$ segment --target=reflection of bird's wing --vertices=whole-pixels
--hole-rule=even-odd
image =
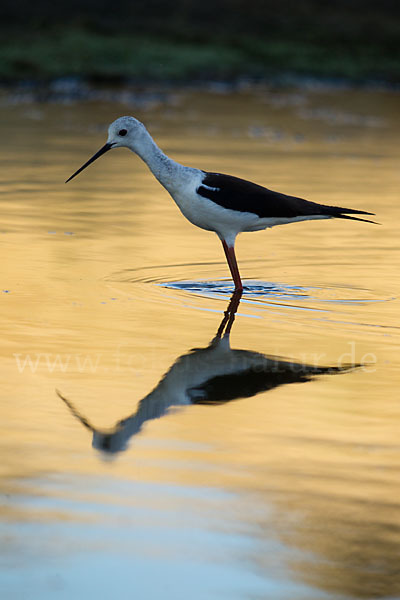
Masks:
[[[248,351],[233,350],[231,355],[237,355],[237,361],[242,368],[234,372],[222,373],[206,380],[200,385],[190,388],[188,392],[192,402],[199,404],[221,404],[231,400],[253,396],[263,391],[267,391],[284,384],[308,382],[318,375],[331,374],[345,372],[352,369],[355,365],[338,367],[322,367],[292,362]]]

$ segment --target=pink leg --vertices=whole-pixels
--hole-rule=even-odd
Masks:
[[[225,240],[222,240],[222,242],[226,257],[230,270],[235,286],[235,291],[243,291],[243,286],[241,280],[237,263],[233,246],[229,247]]]

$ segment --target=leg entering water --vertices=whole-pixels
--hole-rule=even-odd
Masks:
[[[229,247],[225,240],[222,240],[222,243],[226,257],[230,270],[235,286],[235,291],[243,291],[243,287],[239,272],[235,254],[234,247]]]

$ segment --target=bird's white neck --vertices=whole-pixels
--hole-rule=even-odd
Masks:
[[[167,156],[156,144],[146,129],[143,129],[139,138],[135,144],[129,148],[138,155],[148,166],[151,171],[160,183],[171,193],[182,183],[185,176],[185,172],[190,170]]]

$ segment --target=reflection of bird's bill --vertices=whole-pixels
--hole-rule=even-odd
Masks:
[[[126,446],[126,440],[123,434],[124,428],[129,429],[132,436],[139,432],[144,421],[162,416],[174,402],[167,403],[165,410],[161,410],[160,414],[153,410],[145,410],[145,416],[142,421],[134,425],[132,420],[143,411],[143,404],[150,403],[151,395],[157,388],[140,402],[136,413],[120,421],[113,427],[108,430],[100,430],[93,426],[90,421],[79,412],[73,403],[57,390],[56,393],[69,409],[72,415],[86,428],[92,432],[93,436],[93,446],[106,452],[112,452],[123,450]],[[208,347],[180,357],[176,360],[167,374],[160,382],[158,387],[163,383],[168,375],[176,365],[180,363],[181,359],[191,355],[206,352],[218,343],[222,343],[221,336],[228,342],[228,350],[230,350],[229,345],[229,336],[242,295],[242,291],[235,291],[232,296],[217,333]],[[98,153],[80,169],[81,170],[96,158],[100,154]],[[195,401],[194,397],[190,401]]]
[[[80,173],[87,167],[91,164],[101,156],[111,149],[115,144],[113,143],[107,143],[97,152],[83,165],[72,175],[67,179],[65,183],[67,183]]]
[[[66,405],[70,410],[73,415],[74,416],[81,422],[83,426],[90,430],[93,433],[97,432],[96,431],[95,427],[91,425],[91,423],[82,415],[78,411],[72,403],[64,396],[63,396],[59,390],[56,390],[56,392],[59,397]]]

